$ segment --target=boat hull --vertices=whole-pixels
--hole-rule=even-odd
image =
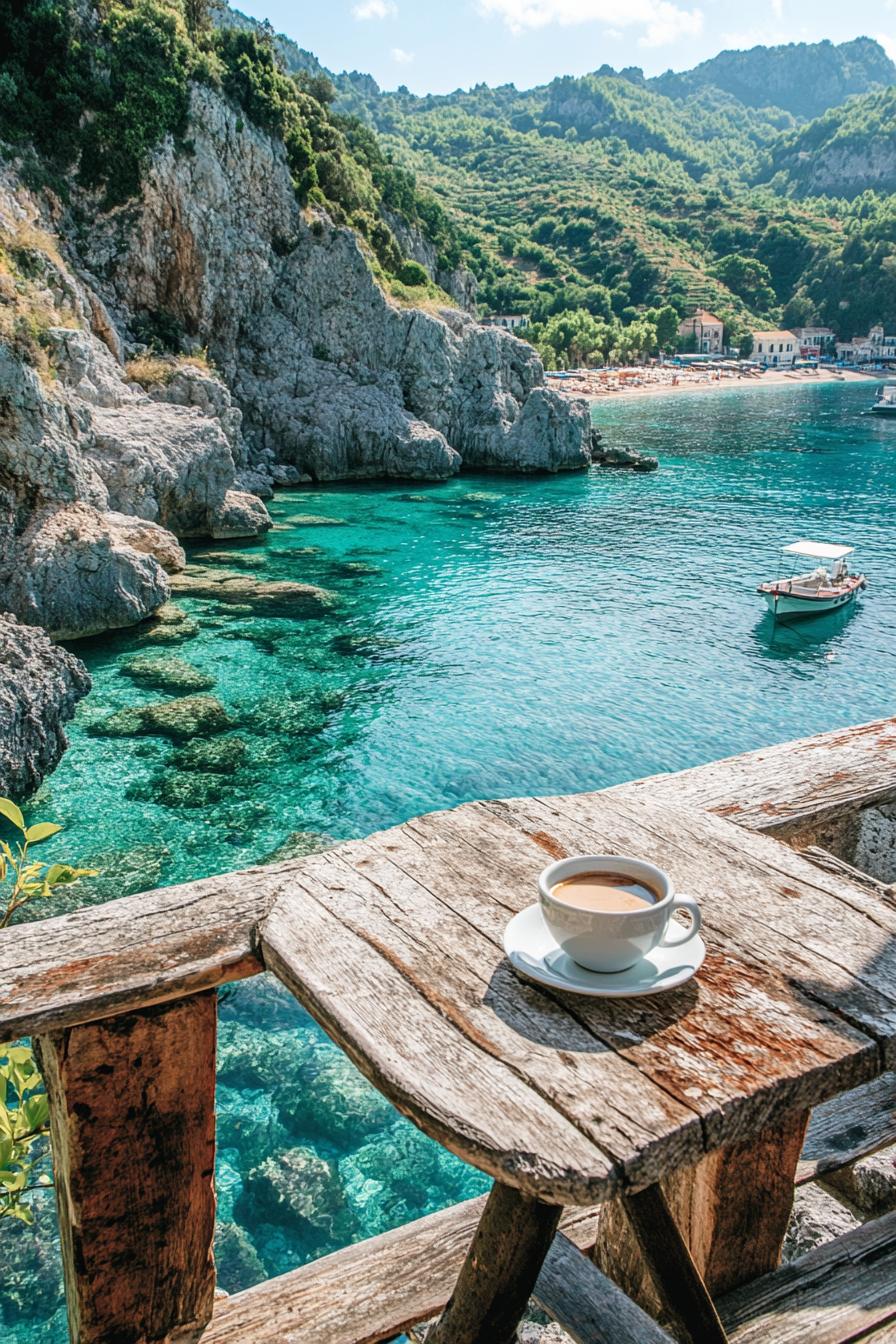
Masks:
[[[856,587],[846,592],[823,597],[796,596],[784,593],[764,592],[764,596],[769,609],[777,618],[797,618],[814,616],[841,609],[854,602],[860,589]]]
[[[871,414],[887,417],[896,418],[896,403],[891,404],[878,404],[871,407]]]

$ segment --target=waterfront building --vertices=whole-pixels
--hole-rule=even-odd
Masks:
[[[682,320],[678,329],[679,341],[683,348],[693,345],[694,352],[708,354],[722,354],[724,349],[724,322],[704,308],[698,308],[693,315]]]
[[[496,326],[509,331],[524,330],[529,326],[530,318],[528,314],[493,314],[482,319],[483,325]]]
[[[817,359],[828,353],[836,341],[836,334],[832,328],[823,326],[794,327],[794,332],[799,344],[799,353],[802,358]]]
[[[854,337],[849,342],[836,342],[837,358],[845,363],[856,364],[896,363],[896,335],[886,335],[883,325],[875,325],[865,337]]]
[[[795,333],[788,330],[752,331],[753,346],[752,359],[765,367],[781,367],[792,366],[800,354],[800,344]]]

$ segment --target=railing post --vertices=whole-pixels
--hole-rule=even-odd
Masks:
[[[213,1253],[214,1212],[216,992],[212,991],[34,1039],[50,1098],[51,1136],[70,1335],[73,1344],[192,1344],[211,1318],[215,1284]]]

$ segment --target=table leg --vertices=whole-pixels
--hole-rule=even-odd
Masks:
[[[562,1211],[560,1206],[546,1204],[499,1182],[494,1183],[453,1293],[442,1315],[428,1333],[426,1344],[512,1344],[543,1263],[555,1235]]]
[[[660,1183],[664,1203],[710,1295],[719,1295],[777,1268],[793,1202],[794,1180],[809,1114],[800,1110],[766,1127],[751,1139],[716,1151],[694,1166],[678,1171]],[[632,1223],[632,1209],[618,1199],[602,1209],[595,1258],[600,1268],[655,1317],[668,1321],[676,1314],[669,1307],[668,1292],[656,1268],[648,1269],[648,1256]],[[644,1234],[650,1243],[650,1221],[644,1221]]]

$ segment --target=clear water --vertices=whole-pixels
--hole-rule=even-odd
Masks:
[[[443,485],[374,484],[279,494],[272,508],[278,528],[259,544],[230,548],[243,575],[317,583],[338,595],[324,618],[292,621],[180,598],[196,632],[180,644],[157,646],[139,630],[77,646],[95,681],[71,734],[71,750],[33,804],[36,814],[65,823],[64,854],[94,861],[104,875],[78,898],[96,900],[242,866],[271,855],[300,852],[323,837],[351,837],[475,797],[585,790],[892,712],[896,679],[896,425],[859,414],[874,398],[870,385],[715,392],[600,404],[595,413],[609,440],[658,454],[662,469],[649,477],[605,470],[546,479],[467,476]],[[228,989],[222,1005],[219,1110],[222,1281],[231,1290],[480,1190],[483,1180],[424,1139],[376,1096],[291,1001],[265,978]],[[158,736],[97,736],[97,725],[119,710],[166,698],[123,675],[126,660],[147,652],[183,659],[207,674],[234,724],[220,740],[243,743],[228,774],[187,768],[179,747]],[[778,545],[802,535],[855,543],[871,587],[855,610],[775,629],[754,591],[757,581],[776,574]],[[15,1243],[18,1283],[0,1290],[0,1319],[14,1344],[63,1338],[49,1211]],[[337,520],[336,526],[297,521],[310,514]]]

